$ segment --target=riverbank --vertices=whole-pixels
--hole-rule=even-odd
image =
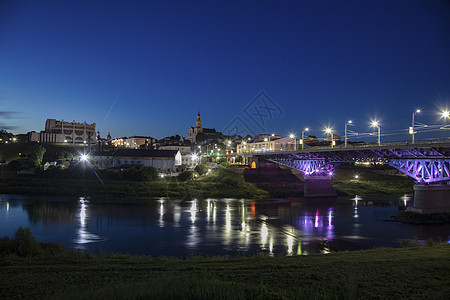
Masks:
[[[35,242],[25,228],[21,235],[22,244],[28,247],[20,253],[23,257],[12,254],[5,254],[5,239],[0,244],[0,265],[2,269],[0,276],[0,289],[3,299],[20,298],[83,299],[99,298],[104,299],[135,299],[139,298],[156,299],[446,299],[450,293],[450,245],[431,242],[424,246],[419,246],[412,242],[403,244],[408,247],[396,249],[388,248],[318,255],[287,257],[273,257],[263,256],[230,258],[226,257],[216,257],[212,258],[194,257],[184,260],[172,258],[155,258],[140,256],[118,255],[104,255],[96,256],[80,252],[70,252],[56,244]]]
[[[363,196],[388,196],[386,195],[398,196],[407,194],[412,195],[414,194],[413,185],[414,187],[414,179],[408,176],[403,174],[391,167],[386,165],[369,167],[367,166],[353,166],[350,165],[337,168],[332,178],[332,186],[340,196],[356,195]]]
[[[210,175],[198,180],[181,181],[176,178],[166,178],[151,182],[145,182],[121,180],[101,180],[96,177],[87,179],[78,178],[72,179],[27,177],[5,178],[0,178],[0,193],[5,194],[38,195],[77,196],[89,196],[123,198],[130,197],[173,197],[181,199],[206,198],[210,197],[215,198],[221,198],[225,197],[236,198],[256,198],[267,197],[269,193],[249,183],[245,182],[242,175],[233,173],[223,169],[217,169]]]
[[[111,180],[106,172],[95,174],[88,168],[85,174],[77,174],[72,178],[68,176],[57,177],[21,176],[0,178],[0,193],[7,194],[38,195],[113,197],[117,198],[132,197],[174,197],[182,199],[205,198],[221,198],[225,197],[236,198],[250,198],[303,196],[303,187],[302,176],[293,174],[288,170],[282,170],[274,175],[244,175],[219,168],[199,179],[186,181],[168,177],[150,182],[146,182],[123,180]],[[336,169],[331,183],[339,195],[379,196],[413,194],[414,179],[408,177],[392,173],[392,168],[386,166],[382,169],[375,167],[342,166]],[[356,174],[359,179],[354,179]]]

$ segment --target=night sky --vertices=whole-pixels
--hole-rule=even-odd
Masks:
[[[10,126],[15,134],[43,130],[46,118],[95,122],[103,137],[110,131],[113,137],[143,135],[159,138],[176,134],[187,136],[188,126],[193,126],[198,112],[202,114],[203,126],[231,133],[251,134],[255,133],[300,134],[303,127],[311,128],[310,133],[324,138],[323,128],[330,125],[337,134],[343,134],[345,122],[350,118],[356,124],[350,128],[361,135],[350,140],[374,141],[376,137],[362,134],[376,131],[369,126],[371,119],[379,119],[384,140],[407,140],[413,110],[422,109],[416,120],[429,126],[415,138],[450,137],[450,129],[439,129],[439,125],[450,124],[439,117],[439,111],[450,107],[450,1],[158,1],[0,1],[0,127]]]

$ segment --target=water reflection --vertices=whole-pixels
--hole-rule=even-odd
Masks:
[[[405,193],[405,195],[401,197],[400,205],[404,207],[405,209],[408,205],[408,203],[411,203],[412,197],[410,195],[406,195]]]
[[[331,199],[305,199],[301,198],[262,200],[214,199],[186,201],[166,198],[130,201],[97,202],[91,199],[81,198],[77,201],[64,199],[37,199],[23,198],[14,199],[2,196],[0,216],[8,235],[12,235],[19,225],[31,227],[39,240],[63,242],[67,247],[97,252],[101,249],[106,252],[117,252],[154,255],[178,256],[201,255],[250,255],[261,253],[272,255],[303,255],[311,253],[327,253],[338,250],[349,250],[382,246],[399,246],[402,239],[414,238],[417,234],[419,239],[449,240],[450,226],[415,226],[397,223],[383,222],[413,200],[407,196],[394,198],[376,199],[359,197]],[[12,217],[22,214],[24,218],[20,221],[11,222]]]
[[[89,232],[89,215],[88,206],[89,202],[85,197],[80,197],[78,203],[79,201],[79,214],[78,212],[79,220],[79,227],[77,231],[77,235],[74,241],[76,249],[84,250],[88,248],[84,244],[86,244],[94,242],[98,242],[104,240],[97,235]]]

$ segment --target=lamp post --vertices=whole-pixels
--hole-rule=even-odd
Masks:
[[[304,128],[306,129],[302,130],[302,138],[301,142],[302,146],[302,151],[304,148],[304,133],[307,131],[309,131],[309,128]]]
[[[334,147],[333,143],[334,139],[334,135],[332,129],[330,128],[326,128],[325,131],[326,133],[331,134],[331,145],[332,149]]]
[[[450,112],[446,110],[447,111],[443,111],[442,114],[442,118],[446,119],[449,118],[450,120]]]
[[[352,124],[352,120],[350,120],[346,122],[345,125],[345,148],[347,148],[347,128],[348,124]]]
[[[412,113],[412,144],[414,144],[415,140],[415,131],[414,127],[415,123],[415,116],[416,114],[422,112],[420,111],[422,110],[418,109]]]
[[[296,149],[297,147],[296,146],[296,142],[295,135],[294,134],[290,134],[289,137],[294,140],[294,151],[298,150]]]
[[[372,121],[371,126],[373,127],[377,127],[378,129],[378,144],[380,147],[381,143],[381,129],[379,124],[378,121]]]

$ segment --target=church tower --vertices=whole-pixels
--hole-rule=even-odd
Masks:
[[[200,111],[197,116],[197,119],[195,123],[195,128],[196,128],[200,129],[200,133],[202,128],[202,123],[200,115]]]

